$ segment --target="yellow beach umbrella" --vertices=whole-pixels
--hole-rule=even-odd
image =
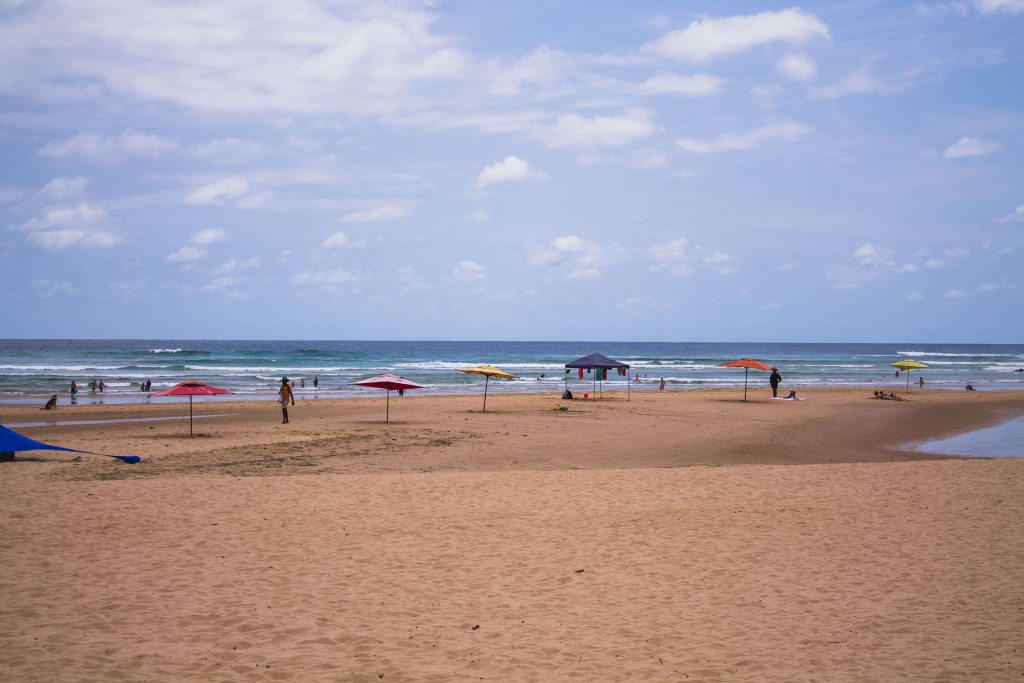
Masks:
[[[910,375],[909,371],[913,369],[922,369],[930,367],[925,364],[912,359],[906,359],[895,362],[889,364],[907,373],[907,390],[909,393]]]
[[[469,368],[460,369],[461,372],[469,374],[476,374],[485,376],[485,389],[483,405],[483,411],[486,412],[486,402],[489,379],[492,377],[503,379],[515,379],[515,376],[500,369],[492,365],[482,364]]]

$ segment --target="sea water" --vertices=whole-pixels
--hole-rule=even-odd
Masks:
[[[1024,457],[1024,418],[1019,418],[993,427],[982,429],[919,445],[915,449],[919,451],[943,455],[955,455],[993,458],[1016,457]]]
[[[582,381],[575,370],[566,375],[565,363],[596,351],[630,365],[630,390],[655,390],[663,377],[669,388],[742,387],[744,370],[714,367],[720,362],[748,356],[779,367],[785,389],[843,386],[862,386],[897,391],[906,388],[906,372],[897,378],[890,362],[913,357],[930,367],[910,374],[912,392],[920,375],[928,387],[962,391],[967,382],[980,390],[1024,389],[1024,345],[605,342],[589,341],[535,342],[399,341],[79,340],[0,340],[0,404],[41,402],[55,392],[66,402],[71,379],[79,385],[78,403],[148,401],[139,384],[150,379],[153,392],[168,388],[181,381],[195,379],[236,392],[224,399],[273,397],[284,375],[293,380],[299,398],[354,396],[376,391],[352,386],[354,381],[390,371],[427,386],[427,394],[477,393],[482,377],[461,373],[457,369],[481,363],[493,364],[517,376],[516,380],[502,381],[496,391],[561,393],[565,386],[576,392],[592,389],[594,376],[585,372]],[[603,389],[626,390],[627,377],[610,372]],[[765,391],[768,383],[767,373],[749,372],[751,389]],[[92,379],[104,380],[105,392],[92,394],[87,386]],[[319,377],[319,389],[313,390],[312,378]]]

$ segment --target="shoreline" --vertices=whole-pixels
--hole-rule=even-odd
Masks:
[[[74,404],[70,404],[71,397],[67,392],[27,392],[16,395],[0,395],[0,408],[7,406],[39,406],[55,393],[61,407],[100,405],[147,405],[174,404],[178,397],[156,397],[136,391],[80,392]],[[803,396],[809,392],[835,390],[880,389],[902,395],[906,394],[904,384],[880,381],[876,382],[829,384],[813,384],[787,383],[784,389],[780,387],[780,394],[794,389]],[[319,391],[306,388],[295,388],[296,398],[306,400],[339,400],[373,398],[370,391],[354,389],[323,389]],[[530,382],[498,387],[497,394],[526,395],[552,394],[565,386],[546,380],[543,385]],[[272,401],[276,399],[276,390],[269,389],[265,392],[240,393],[200,397],[203,402],[229,402]],[[667,383],[666,393],[741,390],[744,383],[719,383],[713,384],[701,384],[683,385]],[[455,390],[415,391],[419,395],[428,397],[473,396],[483,392],[479,387],[473,386]],[[1005,386],[994,383],[974,383],[976,392],[991,393],[1024,392],[1024,385]],[[658,392],[658,381],[647,378],[641,382],[634,382],[629,393],[641,393]],[[963,386],[932,383],[923,390],[957,393],[965,391]],[[589,385],[576,388],[570,384],[569,388],[575,396],[593,392]],[[604,389],[603,393],[612,395],[627,394],[627,389],[617,386]],[[750,388],[751,392],[764,391],[764,382]],[[914,386],[909,395],[922,390]]]

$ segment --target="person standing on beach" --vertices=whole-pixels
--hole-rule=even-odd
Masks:
[[[283,418],[282,424],[289,424],[288,407],[289,401],[293,407],[294,405],[294,397],[292,388],[287,377],[283,377],[281,382],[281,386],[279,392],[279,401],[281,405]]]
[[[665,387],[665,382],[664,377],[660,378],[659,387],[659,391],[664,391]]]
[[[102,379],[100,379],[98,383],[98,386],[100,393],[103,393],[106,385]]]
[[[98,387],[97,381],[94,377],[89,384],[90,390],[94,394],[97,390],[97,385]]]
[[[921,389],[923,389],[925,383],[923,377],[919,377],[919,382],[918,382],[920,390]]]
[[[314,376],[313,381],[313,383],[314,389],[318,389],[319,380],[318,376]]]
[[[772,389],[773,397],[777,397],[777,393],[779,384],[782,378],[776,367],[772,367],[772,372],[770,376],[770,384]]]

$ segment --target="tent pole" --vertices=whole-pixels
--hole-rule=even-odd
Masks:
[[[746,401],[747,399],[747,381],[749,370],[748,368],[744,368],[745,370],[745,374],[744,395],[744,399],[742,400]]]
[[[483,405],[483,412],[486,412],[486,407],[487,393],[489,382],[489,375],[485,375],[485,391]]]
[[[631,380],[630,371],[631,369],[628,365],[626,369],[627,379],[627,401],[631,400],[630,399]]]
[[[387,389],[386,406],[386,423],[390,422],[389,421],[389,404],[390,392],[390,388]]]
[[[192,395],[189,395],[190,420],[190,436],[194,435],[193,434],[193,418]]]

